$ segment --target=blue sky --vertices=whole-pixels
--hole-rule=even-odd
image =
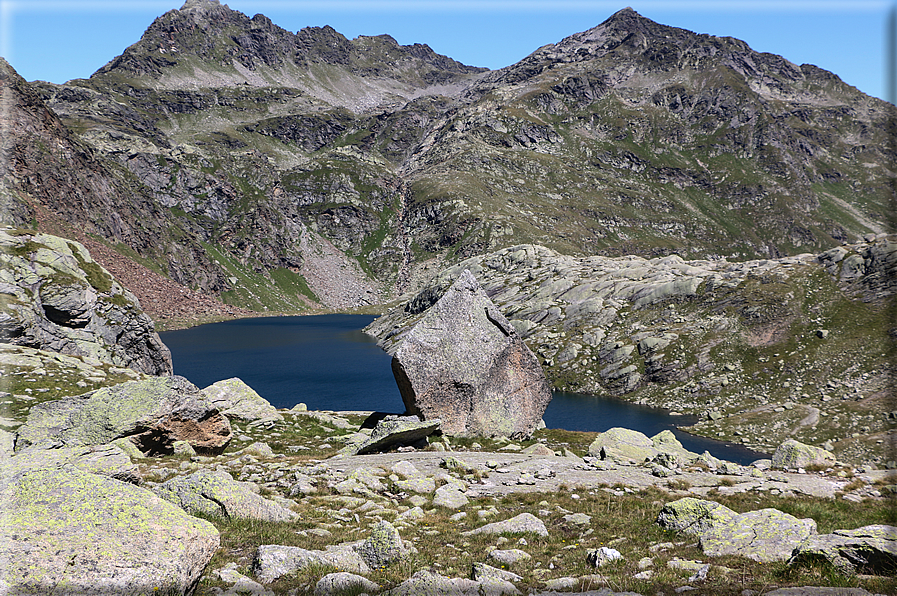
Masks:
[[[879,0],[834,1],[830,0],[664,0],[611,2],[603,0],[264,0],[231,0],[223,3],[250,16],[262,12],[283,28],[294,31],[306,26],[330,25],[347,37],[388,33],[403,44],[426,43],[436,51],[468,64],[497,68],[512,64],[541,46],[592,27],[627,5],[657,22],[698,32],[743,39],[755,50],[779,54],[796,64],[811,63],[838,74],[844,81],[875,97],[886,98],[885,72],[886,22],[895,2]],[[184,0],[0,0],[0,52],[26,80],[40,79],[58,83],[90,75],[137,40],[155,17],[181,6]]]

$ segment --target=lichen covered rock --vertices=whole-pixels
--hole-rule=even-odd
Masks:
[[[198,453],[218,453],[226,447],[232,436],[229,421],[218,410],[203,401],[198,389],[182,377],[152,377],[108,387],[86,395],[45,402],[34,406],[29,413],[26,423],[18,431],[16,450],[29,446],[67,446],[102,445],[127,436],[144,454],[173,453],[173,443],[178,440],[187,441]]]
[[[190,594],[203,570],[219,545],[219,534],[211,523],[191,516],[147,490],[109,478],[73,469],[32,469],[9,475],[0,475],[0,560],[5,561],[0,577],[12,593],[61,594]]]
[[[85,247],[79,243],[50,235],[22,231],[0,230],[0,284],[6,297],[0,304],[0,341],[70,355],[89,357],[154,375],[168,375],[173,372],[170,353],[155,331],[153,322],[142,310],[137,299],[92,258]]]
[[[704,553],[710,556],[739,555],[761,562],[785,561],[789,559],[793,551],[803,540],[816,533],[816,522],[811,519],[799,519],[775,509],[762,509],[741,514],[729,520],[719,520],[700,536],[700,545]]]
[[[718,523],[731,521],[737,516],[736,512],[716,502],[688,497],[665,504],[658,515],[657,522],[662,528],[679,533],[691,534],[700,536]]]
[[[828,562],[847,575],[864,574],[893,575],[897,569],[897,527],[886,525],[871,525],[851,530],[837,530],[830,534],[809,536],[794,549],[789,565],[802,565],[822,561]]]
[[[192,513],[200,513],[217,517],[250,519],[262,521],[289,521],[299,518],[295,512],[262,497],[252,490],[251,484],[237,481],[225,471],[201,469],[187,476],[174,478],[154,488],[155,492],[161,497]]]
[[[776,450],[772,458],[772,463],[773,467],[784,469],[793,469],[806,467],[812,465],[820,465],[827,466],[835,464],[837,460],[832,453],[822,448],[809,445],[800,442],[793,439],[789,439],[780,445]]]
[[[390,523],[386,521],[381,521],[374,526],[370,536],[366,540],[356,547],[356,551],[372,569],[385,567],[407,556],[409,550],[402,540],[397,529]]]
[[[232,378],[219,381],[201,390],[208,401],[230,419],[238,419],[250,422],[250,426],[265,425],[283,420],[283,416],[266,400],[239,378]]]
[[[523,437],[531,435],[538,425],[551,398],[551,391],[537,360],[514,328],[495,307],[469,271],[464,271],[444,295],[429,308],[417,324],[407,335],[393,358],[392,368],[408,413],[421,416],[425,420],[441,419],[443,432],[450,435]]]

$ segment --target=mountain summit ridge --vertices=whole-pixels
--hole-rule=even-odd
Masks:
[[[89,78],[62,85],[34,82],[32,87],[79,141],[139,190],[123,214],[151,213],[153,224],[170,230],[180,252],[134,242],[141,218],[81,213],[71,205],[62,210],[68,220],[131,248],[171,277],[242,306],[298,310],[315,297],[330,306],[367,303],[416,289],[439,266],[521,242],[540,244],[563,253],[745,259],[821,251],[868,234],[894,230],[888,165],[894,163],[895,107],[865,95],[820,68],[753,51],[746,43],[655,23],[627,7],[596,26],[543,47],[513,65],[494,71],[466,66],[421,44],[401,46],[389,35],[345,37],[330,27],[306,27],[292,34],[261,14],[250,17],[212,0],[194,0],[155,19],[140,39]],[[285,302],[255,289],[279,276],[290,293],[308,281],[307,293]],[[337,258],[346,277],[330,282],[321,255]],[[191,282],[185,272],[183,254],[202,271]],[[136,230],[130,237],[115,230]]]

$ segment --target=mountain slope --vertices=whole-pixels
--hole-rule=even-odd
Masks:
[[[182,275],[177,251],[158,251],[137,241],[125,243],[177,280],[230,302],[260,310],[298,310],[313,300],[338,308],[383,302],[422,283],[434,267],[521,242],[535,242],[568,254],[676,254],[690,258],[757,258],[820,251],[867,234],[893,230],[894,106],[864,95],[821,69],[754,52],[744,42],[662,26],[626,8],[596,27],[540,49],[518,63],[494,72],[465,66],[422,45],[400,46],[387,35],[349,40],[328,27],[287,32],[260,14],[250,18],[212,0],[192,0],[158,18],[139,41],[88,79],[32,86],[78,140],[139,186],[126,208],[102,211],[110,221],[116,212],[133,229],[148,209],[180,246],[190,246],[194,276]],[[100,234],[115,236],[109,221]]]

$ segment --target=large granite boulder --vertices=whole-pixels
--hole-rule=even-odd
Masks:
[[[824,561],[828,562],[847,575],[864,574],[889,575],[894,574],[897,569],[897,527],[886,525],[872,525],[850,530],[837,530],[830,534],[809,536],[794,549],[788,565],[801,565]]]
[[[832,453],[822,448],[805,444],[792,439],[788,439],[778,447],[772,457],[772,466],[781,469],[792,469],[803,468],[811,465],[826,466],[834,465],[837,461]]]
[[[531,435],[538,425],[551,398],[551,390],[538,361],[514,328],[496,308],[469,271],[464,271],[443,296],[426,311],[418,323],[407,335],[393,358],[392,368],[408,414],[418,415],[425,420],[441,419],[443,432],[450,435],[523,437]]]
[[[61,446],[70,447],[105,444],[127,436],[144,454],[172,453],[174,441],[186,441],[199,453],[221,453],[231,440],[232,432],[228,420],[215,408],[202,399],[199,389],[181,376],[167,377],[151,377],[138,381],[127,382],[80,396],[40,403],[31,408],[26,422],[17,432],[16,451],[31,446],[56,447]]]
[[[10,474],[5,470],[0,476],[0,562],[0,591],[18,594],[192,594],[203,570],[219,546],[219,533],[209,522],[193,517],[145,489],[110,478],[74,469],[26,469]]]
[[[232,378],[219,381],[201,390],[208,401],[222,413],[230,419],[237,419],[249,422],[251,426],[266,426],[283,420],[283,416],[266,400],[239,378]]]
[[[227,471],[201,469],[189,475],[171,479],[153,489],[160,497],[177,505],[186,511],[215,517],[249,519],[268,522],[291,521],[299,518],[296,513],[274,502],[264,498],[255,492],[252,483],[236,481]]]
[[[170,353],[155,331],[153,322],[142,310],[136,297],[117,283],[105,269],[92,259],[86,248],[79,243],[54,236],[26,231],[0,230],[0,292],[6,296],[0,303],[0,341],[65,354],[95,358],[118,366],[127,367],[149,374],[168,375],[173,372]]]

